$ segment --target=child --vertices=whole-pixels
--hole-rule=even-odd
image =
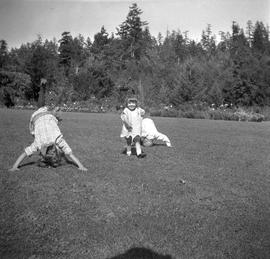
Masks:
[[[172,147],[171,143],[169,139],[166,135],[159,132],[156,127],[153,120],[149,118],[144,118],[142,121],[142,144],[145,146],[151,146],[155,143],[154,142],[159,140],[165,142],[168,147]]]
[[[59,114],[57,108],[50,112],[46,106],[40,108],[32,114],[30,121],[29,126],[30,133],[34,136],[34,142],[30,146],[26,147],[24,151],[17,159],[10,171],[14,171],[19,170],[19,166],[22,161],[26,158],[39,151],[46,154],[46,148],[54,144],[58,147],[57,148],[73,161],[78,167],[78,169],[84,171],[88,171],[75,156],[67,143],[64,139],[58,126]]]
[[[131,154],[131,147],[132,143],[134,143],[136,148],[136,153],[138,158],[142,158],[146,156],[146,154],[142,153],[142,151],[140,141],[142,126],[142,117],[145,113],[145,112],[142,108],[138,107],[138,102],[137,98],[128,98],[127,103],[127,107],[125,108],[121,114],[121,119],[123,123],[122,130],[120,137],[126,139],[127,145],[127,155],[130,156]]]

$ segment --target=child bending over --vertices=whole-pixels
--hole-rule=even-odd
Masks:
[[[166,135],[158,131],[153,120],[149,118],[144,118],[142,121],[142,136],[141,141],[143,146],[149,146],[147,147],[154,145],[156,141],[161,141],[165,142],[166,146],[171,147],[172,147],[170,140]]]
[[[88,170],[81,163],[78,158],[76,158],[71,149],[63,137],[60,130],[58,126],[58,122],[60,119],[57,107],[54,111],[49,111],[47,107],[45,106],[40,108],[32,114],[29,125],[30,134],[34,136],[34,142],[30,146],[26,147],[23,153],[19,156],[14,164],[10,170],[10,171],[14,171],[19,170],[19,166],[24,159],[39,151],[43,155],[47,153],[47,148],[53,145],[66,156],[70,158],[78,167],[78,169],[84,171]]]

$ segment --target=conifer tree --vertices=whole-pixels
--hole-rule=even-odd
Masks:
[[[138,59],[138,61],[141,57],[141,50],[143,42],[143,27],[147,25],[148,23],[144,21],[141,20],[140,16],[142,13],[141,9],[138,7],[136,3],[134,3],[130,8],[130,10],[127,16],[125,21],[117,28],[117,34],[121,39],[124,44],[124,49],[129,57]]]
[[[4,40],[0,40],[0,69],[2,69],[7,65],[8,59],[8,45],[6,41]]]
[[[253,35],[252,42],[252,46],[254,50],[262,54],[267,51],[268,53],[269,54],[270,54],[269,35],[269,33],[267,29],[262,22],[258,22],[258,20],[255,25]]]

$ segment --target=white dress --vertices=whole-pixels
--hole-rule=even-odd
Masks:
[[[120,136],[121,137],[127,137],[131,136],[132,138],[133,139],[136,135],[141,136],[142,130],[142,117],[145,113],[145,112],[142,108],[138,107],[133,110],[134,111],[127,109],[129,108],[125,108],[121,114],[121,119],[123,122],[122,130]],[[133,128],[130,130],[128,130],[125,124],[125,123],[129,125],[129,126]]]
[[[171,146],[171,143],[169,139],[166,135],[159,132],[156,127],[152,119],[148,118],[144,118],[142,121],[142,137],[144,137],[148,139],[153,141],[158,140],[165,142],[167,146]]]

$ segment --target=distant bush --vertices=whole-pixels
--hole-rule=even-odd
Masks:
[[[233,111],[223,110],[219,110],[220,109],[216,110],[210,110],[208,111],[209,119],[218,120],[231,120],[238,121],[238,117],[235,115]]]
[[[270,107],[268,106],[261,107],[255,106],[256,107],[251,107],[246,109],[253,113],[258,114],[260,114],[264,116],[264,121],[270,121]]]
[[[196,119],[208,119],[207,113],[204,111],[200,111],[193,110],[189,111],[183,111],[185,112],[179,111],[179,117],[187,118]]]
[[[255,113],[251,111],[247,111],[242,108],[239,108],[235,110],[233,109],[209,109],[208,113],[209,115],[209,119],[220,120],[224,120],[243,121],[249,121],[260,122],[264,120],[266,120],[265,119],[264,115],[257,113]]]
[[[29,76],[23,73],[15,72],[4,71],[0,71],[0,101],[1,105],[5,105],[7,107],[13,107],[16,103],[16,101],[21,99],[25,99],[25,98],[27,91],[30,91],[31,81]]]
[[[240,108],[230,107],[222,105],[222,106],[216,108],[203,106],[185,104],[178,110],[172,106],[164,106],[160,108],[154,107],[155,108],[147,107],[146,106],[145,110],[150,112],[150,116],[157,117],[174,117],[196,119],[203,119],[237,121],[250,121],[259,122],[267,120],[270,120],[270,108]],[[60,105],[62,111],[71,112],[85,112],[94,113],[117,112],[124,107],[117,104],[108,99],[99,100],[92,98],[94,99],[85,101],[64,103]],[[17,105],[13,108],[24,109],[36,109],[37,107],[35,104],[25,103],[23,104]]]
[[[150,115],[154,117],[160,117],[161,115],[161,110],[153,109],[155,110],[150,110]]]
[[[161,111],[161,115],[159,116],[166,117],[178,117],[179,115],[178,111],[175,109],[164,109],[162,110]]]
[[[264,120],[264,115],[257,113],[246,111],[242,109],[237,110],[234,114],[238,117],[239,122],[240,121],[249,121],[260,122]]]
[[[222,105],[218,107],[210,107],[202,103],[203,104],[184,104],[177,110],[171,106],[166,106],[162,108],[158,109],[156,108],[151,110],[150,113],[151,116],[172,117],[178,117],[196,119],[204,119],[221,120],[244,121],[251,121],[260,122],[266,120],[266,118],[270,118],[270,108],[268,111],[268,117],[258,112],[253,112],[255,111],[242,108],[237,108],[227,105]]]

